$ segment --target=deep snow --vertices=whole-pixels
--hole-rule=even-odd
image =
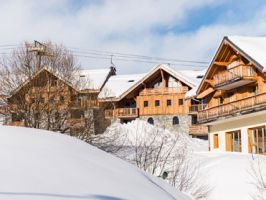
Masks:
[[[200,183],[210,186],[211,191],[208,198],[211,200],[252,200],[251,196],[258,192],[254,185],[255,180],[252,176],[251,166],[256,165],[258,160],[259,160],[264,168],[265,178],[266,176],[266,156],[255,155],[253,158],[251,154],[247,154],[232,152],[220,152],[218,151],[208,152],[208,141],[204,141],[199,139],[191,138],[188,135],[180,133],[179,142],[181,147],[187,146],[188,150],[190,150],[192,156],[196,164],[199,168]],[[170,131],[158,128],[140,120],[136,120],[126,124],[114,123],[109,129],[114,129],[119,131],[122,137],[120,143],[123,144],[128,145],[133,142],[138,138],[142,140],[152,139],[152,133],[157,132],[162,136],[166,136],[169,140],[174,133]]]
[[[110,200],[129,199],[136,200],[140,199],[147,200],[162,200],[173,199],[186,200],[191,199],[184,195],[164,182],[141,171],[135,167],[117,158],[72,137],[46,131],[19,127],[8,127],[0,126],[0,199],[6,200],[37,199],[87,199]]]

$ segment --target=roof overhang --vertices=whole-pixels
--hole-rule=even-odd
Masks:
[[[192,88],[196,86],[192,83],[188,81],[183,77],[177,74],[179,73],[164,64],[160,64],[158,65],[157,65],[141,79],[137,82],[130,88],[117,98],[119,100],[123,99],[124,97],[134,90],[150,77],[152,75],[156,72],[161,69],[165,71],[171,75],[175,78],[179,80],[187,85]]]
[[[210,70],[214,64],[215,61],[220,52],[222,47],[226,44],[227,45],[231,45],[229,46],[235,50],[235,51],[239,53],[244,57],[260,71],[263,72],[263,66],[262,66],[255,60],[245,52],[239,47],[235,44],[226,36],[225,36],[221,42],[207,70],[198,88],[196,93],[198,94],[202,88],[205,81],[210,71]]]

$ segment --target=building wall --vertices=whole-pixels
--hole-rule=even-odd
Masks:
[[[210,150],[225,151],[226,151],[226,133],[238,130],[241,130],[241,136],[242,152],[244,153],[248,153],[248,129],[251,128],[266,125],[266,111],[260,111],[262,112],[258,112],[245,115],[228,119],[229,120],[222,120],[217,124],[209,125],[209,136]],[[214,134],[218,134],[219,147],[216,150],[214,147]]]
[[[185,114],[181,115],[158,115],[144,116],[140,116],[140,119],[146,121],[148,121],[149,118],[153,118],[154,122],[154,125],[159,127],[168,129],[173,131],[182,132],[188,132],[188,129],[191,124],[191,115]],[[179,120],[179,124],[177,125],[173,125],[173,119],[174,117],[178,117]]]

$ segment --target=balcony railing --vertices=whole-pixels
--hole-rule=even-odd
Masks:
[[[239,80],[243,79],[243,77],[251,78],[256,76],[256,73],[252,66],[243,65],[239,65],[235,67],[228,70],[222,71],[215,75],[214,76],[213,78],[214,82],[214,87],[219,87],[217,86],[224,85],[230,83],[239,79]]]
[[[191,105],[189,108],[189,113],[197,113],[199,111],[204,110],[207,106],[207,104],[194,104],[196,105]]]
[[[151,95],[168,94],[172,94],[177,93],[175,94],[181,93],[185,93],[189,90],[188,89],[187,87],[179,87],[177,88],[149,88],[143,89],[140,93],[141,96]]]
[[[85,100],[83,101],[71,101],[70,103],[70,107],[75,108],[83,108],[85,109],[95,107],[99,107],[99,105],[98,100]]]
[[[116,108],[118,109],[113,109],[105,110],[105,118],[137,118],[138,116],[138,109],[136,108]]]
[[[198,121],[201,122],[205,122],[213,120],[219,117],[223,117],[237,113],[251,109],[256,108],[258,108],[262,106],[266,106],[266,93],[262,93],[256,95],[237,100],[230,102],[217,106],[205,109],[198,112]]]
[[[189,126],[189,134],[192,135],[207,135],[208,133],[208,127],[203,125],[193,125]]]

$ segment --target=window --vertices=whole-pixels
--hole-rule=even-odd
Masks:
[[[74,119],[79,119],[84,117],[84,111],[82,110],[71,110],[71,118]]]
[[[237,152],[241,152],[241,132],[239,129],[238,131],[234,131],[226,133],[226,151]]]
[[[213,148],[215,149],[219,148],[219,143],[218,134],[214,134],[213,137]]]
[[[30,102],[31,104],[35,103],[35,99],[34,98],[30,98]]]
[[[57,86],[57,79],[52,79],[51,82],[51,86]]]
[[[171,106],[172,104],[172,102],[169,98],[167,101],[167,106]]]
[[[148,107],[148,101],[144,101],[144,107]]]
[[[147,121],[148,123],[153,125],[154,123],[154,121],[152,117],[150,117],[150,119],[149,117]]]
[[[173,125],[179,125],[179,119],[176,115],[174,118],[173,116]]]
[[[179,99],[179,101],[178,99],[179,105],[183,105],[184,103],[183,99]]]
[[[192,115],[192,124],[197,124],[197,116],[196,115]]]
[[[155,105],[156,107],[160,106],[160,100],[155,100]]]
[[[63,103],[64,101],[64,96],[60,96],[60,102]]]
[[[23,119],[22,115],[21,114],[13,113],[12,112],[11,117],[13,122],[18,121],[22,121]]]
[[[266,154],[266,133],[265,126],[261,126],[263,127],[257,127],[251,128],[248,130],[249,142],[249,152],[252,153],[250,152],[261,154]]]
[[[54,103],[55,101],[54,96],[53,96],[49,98],[49,103]]]
[[[45,103],[45,99],[42,97],[41,97],[39,102],[41,103]]]

